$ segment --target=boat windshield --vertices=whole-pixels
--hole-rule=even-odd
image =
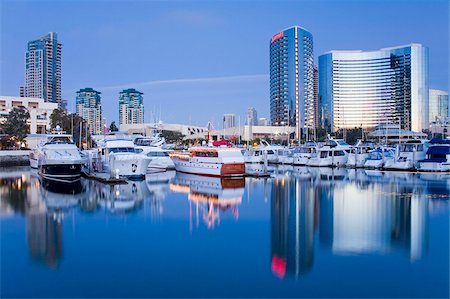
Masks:
[[[401,144],[400,147],[400,151],[403,152],[424,151],[423,150],[423,144]]]
[[[134,144],[138,146],[151,146],[152,144],[152,140],[150,139],[142,139],[144,138],[135,140]]]
[[[382,159],[382,155],[380,151],[373,151],[369,153],[369,159],[372,160],[380,160]]]
[[[136,153],[135,149],[131,147],[122,147],[118,148],[109,148],[109,153]]]
[[[151,152],[147,153],[147,156],[152,157],[169,157],[169,154],[166,152],[160,151],[162,152]]]
[[[73,143],[71,139],[69,137],[63,136],[60,136],[56,137],[52,137],[48,142],[47,140],[46,144],[71,144]]]

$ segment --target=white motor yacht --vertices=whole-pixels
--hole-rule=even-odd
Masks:
[[[134,141],[136,152],[141,153],[146,155],[152,159],[148,166],[148,171],[159,171],[174,170],[175,166],[169,155],[169,150],[162,149],[160,146],[156,146],[152,145],[154,141],[151,139],[140,138]]]
[[[383,168],[386,162],[394,159],[394,156],[395,152],[393,148],[383,147],[375,149],[369,151],[368,156],[364,164],[364,168],[373,169],[378,169]]]
[[[443,172],[450,171],[450,140],[442,140],[434,139],[430,141],[430,146],[426,153],[426,158],[422,160],[419,160],[418,165],[418,171],[432,171]]]
[[[278,152],[278,163],[281,164],[288,165],[292,165],[294,162],[294,155],[295,149],[291,148],[286,148],[284,149],[279,149]]]
[[[386,161],[383,169],[400,170],[412,170],[417,169],[418,165],[418,161],[425,159],[426,153],[428,149],[428,140],[409,140],[404,143],[398,144],[396,150],[395,154],[394,159]]]
[[[284,150],[284,146],[275,145],[271,145],[266,141],[262,139],[260,146],[249,149],[244,155],[244,159],[245,163],[263,163],[266,158],[268,163],[280,163],[278,158],[279,154],[279,150]]]
[[[369,152],[374,149],[375,146],[374,146],[373,142],[366,141],[362,140],[358,140],[357,144],[352,148],[348,156],[347,164],[346,166],[350,168],[357,168],[364,167],[364,165],[369,156]]]
[[[132,140],[123,138],[106,138],[96,151],[90,151],[90,166],[94,171],[105,172],[109,172],[112,177],[143,178],[147,172],[147,168],[152,159],[146,155],[140,153],[136,153]]]
[[[350,145],[346,143],[343,139],[329,139],[323,147],[317,149],[317,153],[310,158],[307,165],[310,166],[323,167],[321,166],[330,167],[343,167],[346,165],[348,157],[348,153],[351,149]]]
[[[73,143],[72,136],[63,132],[58,125],[53,134],[46,135],[45,139],[40,142],[37,146],[30,154],[30,167],[38,169],[39,174],[44,178],[57,181],[71,181],[78,180],[81,175],[82,166],[88,161],[82,157],[76,145]]]
[[[296,165],[307,165],[308,163],[309,157],[310,159],[312,155],[316,153],[317,149],[317,143],[313,141],[309,141],[307,142],[296,149],[293,155],[293,164]]]

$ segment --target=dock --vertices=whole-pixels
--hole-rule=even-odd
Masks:
[[[105,184],[128,184],[127,180],[123,178],[111,178],[108,173],[89,172],[83,171],[82,172],[82,176],[88,179],[90,179],[98,181]]]

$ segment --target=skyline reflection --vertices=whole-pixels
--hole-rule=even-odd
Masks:
[[[298,278],[310,274],[318,259],[316,245],[335,256],[380,255],[400,254],[413,262],[421,260],[428,254],[430,241],[429,224],[430,213],[440,213],[447,208],[450,191],[448,176],[438,176],[431,174],[397,173],[357,170],[297,167],[274,167],[270,178],[222,179],[171,172],[147,175],[146,180],[136,182],[132,181],[125,185],[107,185],[84,179],[69,187],[42,180],[36,173],[21,170],[4,172],[0,181],[0,220],[20,215],[25,219],[26,246],[32,259],[50,268],[59,268],[64,257],[64,226],[74,227],[79,219],[79,214],[104,214],[105,223],[110,218],[127,219],[132,214],[161,220],[170,215],[180,215],[189,221],[189,233],[203,226],[210,230],[219,228],[223,219],[230,219],[240,226],[241,208],[251,213],[253,201],[258,202],[269,210],[270,224],[270,271],[278,278]],[[182,201],[173,201],[175,192],[183,196]],[[177,208],[181,213],[173,213]]]
[[[423,176],[410,173],[369,173],[357,170],[300,167],[283,174],[277,174],[272,186],[271,199],[271,267],[273,274],[281,279],[288,277],[298,278],[310,271],[314,263],[314,248],[316,236],[320,246],[328,250],[334,255],[346,256],[351,255],[374,254],[383,255],[401,252],[413,262],[421,259],[427,254],[429,241],[429,205],[434,203],[426,198],[448,199],[449,189],[447,180],[424,180]]]

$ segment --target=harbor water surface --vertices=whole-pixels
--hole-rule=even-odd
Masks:
[[[0,169],[1,276],[0,297],[309,297],[438,297],[449,298],[449,214],[450,176],[443,174],[427,174],[281,166],[274,168],[270,178],[225,179],[202,177],[171,172],[149,174],[144,181],[130,181],[125,185],[107,185],[83,179],[78,184],[64,186],[43,180],[28,167]]]

